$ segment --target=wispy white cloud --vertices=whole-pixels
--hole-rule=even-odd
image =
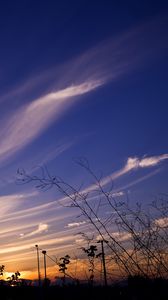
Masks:
[[[0,196],[0,203],[1,211],[0,209],[1,219],[7,214],[15,212],[18,206],[20,206],[23,200],[34,196],[37,195],[37,191],[31,193],[17,194],[9,194]]]
[[[112,195],[114,197],[120,197],[125,195],[126,194],[122,191],[115,191],[117,192],[113,192]]]
[[[19,244],[14,243],[10,245],[3,245],[3,248],[0,248],[0,254],[10,253],[15,252],[21,251],[32,248],[35,243],[35,239],[34,242],[33,240],[34,244],[30,241],[22,244],[18,243]],[[58,244],[62,244],[61,247],[63,247],[66,245],[62,245],[65,243],[69,241],[75,241],[75,239],[74,235],[71,235],[61,238],[62,237],[58,238],[44,239],[40,238],[38,241],[38,243],[41,247],[46,246],[50,247],[49,246]]]
[[[21,238],[26,237],[26,238],[29,237],[39,234],[46,232],[47,232],[49,227],[48,224],[42,223],[41,223],[37,226],[39,227],[35,230],[34,230],[31,232],[25,235],[26,234],[22,233],[20,235]]]
[[[165,44],[164,34],[159,34],[163,32],[160,20],[154,20],[133,30],[123,33],[117,37],[107,39],[78,57],[62,65],[54,67],[50,70],[48,70],[42,75],[30,79],[20,87],[6,96],[7,97],[3,103],[11,102],[11,97],[17,99],[17,109],[12,111],[12,115],[8,114],[1,120],[0,141],[0,159],[1,163],[16,153],[32,141],[39,135],[54,121],[58,121],[60,117],[70,106],[75,101],[81,96],[96,89],[111,80],[116,80],[120,75],[127,74],[131,69],[136,67],[145,58],[150,58],[157,49],[158,44],[160,48]],[[46,92],[43,91],[43,96],[38,97],[31,101],[36,86],[42,86],[46,86]],[[156,45],[156,33],[160,42]]]
[[[72,147],[77,143],[77,139],[72,139],[71,141],[67,140],[63,141],[58,141],[60,142],[56,144],[52,144],[52,143],[43,148],[40,152],[36,153],[33,157],[31,156],[26,160],[26,164],[30,167],[29,170],[29,174],[31,174],[42,168],[51,161],[55,159],[60,156],[66,151]],[[0,182],[0,186],[11,183],[8,181],[3,183]],[[16,181],[16,177],[12,176],[14,177],[12,182],[14,182]]]
[[[163,228],[168,227],[168,217],[164,217],[162,218],[156,219],[154,222],[155,225],[161,228]]]
[[[51,123],[59,119],[61,114],[66,111],[74,98],[75,97],[80,96],[93,90],[102,85],[104,81],[96,80],[94,81],[88,81],[81,84],[68,87],[62,90],[50,93],[24,106],[16,111],[14,116],[11,116],[4,124],[3,129],[0,133],[1,140],[0,145],[0,161],[10,156],[22,148],[29,143],[34,139]]]
[[[121,242],[127,241],[127,240],[131,239],[131,234],[129,232],[123,231],[124,232],[114,231],[116,232],[111,232],[111,235],[116,241]],[[96,240],[101,240],[102,238],[99,234],[96,238]],[[108,240],[108,236],[109,235],[105,236],[107,235],[104,235],[104,238]]]
[[[72,228],[68,229],[68,233],[67,234],[67,229],[60,230],[45,234],[45,229],[46,231],[47,226],[44,225],[49,225],[43,223],[43,225],[41,225],[41,228],[38,228],[38,232],[41,231],[41,232],[37,237],[36,233],[29,236],[25,234],[26,235],[22,237],[24,238],[12,239],[14,240],[7,243],[7,240],[0,244],[0,254],[4,254],[4,255],[8,253],[17,252],[28,249],[26,250],[31,251],[29,250],[33,249],[34,245],[38,243],[40,247],[46,246],[48,250],[55,245],[61,244],[59,245],[63,247],[67,245],[67,243],[71,242],[75,242],[76,237],[75,233],[74,228]]]
[[[159,169],[156,169],[151,171],[147,174],[142,176],[137,179],[135,179],[128,183],[124,185],[120,186],[120,188],[116,189],[116,191],[120,190],[119,191],[124,189],[124,190],[136,185],[152,177],[157,174],[161,171],[160,167]]]
[[[118,241],[123,242],[129,240],[131,238],[131,234],[127,232],[113,232],[111,235]]]
[[[144,168],[152,167],[157,165],[164,160],[168,159],[168,154],[162,154],[162,155],[147,157],[140,158],[136,157],[131,158],[133,157],[128,158],[127,162],[124,168],[123,167],[123,172],[128,172],[133,169]]]
[[[162,154],[162,155],[146,157],[141,158],[135,157],[129,157],[127,160],[125,165],[119,170],[106,177],[101,180],[101,184],[104,186],[108,184],[110,182],[121,177],[122,176],[132,171],[134,171],[145,168],[149,168],[154,167],[158,165],[163,161],[168,159],[168,154]]]
[[[80,221],[82,222],[78,222],[68,223],[65,227],[67,228],[78,227],[82,225],[86,224],[86,221]]]
[[[75,141],[73,142],[74,141],[69,142],[71,141],[67,142],[66,142],[56,146],[56,147],[53,148],[55,149],[48,148],[45,154],[43,154],[43,157],[45,157],[45,160],[44,158],[42,159],[38,154],[38,161],[40,161],[40,164],[43,165],[47,162],[48,162],[54,159],[59,156],[65,151],[67,150],[74,145]]]
[[[139,158],[135,156],[136,157],[129,157],[126,162],[126,163],[123,167],[100,180],[101,186],[103,187],[127,174],[128,174],[134,171],[138,171],[140,169],[144,169],[158,166],[163,161],[168,159],[168,154],[160,154],[162,155]],[[161,170],[154,170],[154,171],[141,177],[141,178],[137,179],[126,185],[121,187],[121,188],[114,191],[113,194],[114,197],[123,196],[125,191],[121,191],[124,189],[143,181],[158,173]],[[81,191],[87,193],[95,190],[99,187],[95,184],[92,184]]]
[[[11,202],[12,203],[8,203],[10,210],[1,215],[1,216],[0,222],[1,226],[0,232],[1,234],[2,224],[11,222],[15,222],[30,218],[30,217],[34,217],[35,219],[44,212],[45,214],[50,212],[54,212],[54,215],[53,220],[59,220],[64,217],[62,215],[62,210],[65,208],[61,205],[65,204],[68,199],[68,197],[64,197],[57,200],[48,202],[43,204],[36,205],[36,202],[34,203],[35,205],[29,208],[23,209],[21,208],[16,210],[16,209],[12,210],[11,208],[15,207],[15,203]],[[67,210],[69,211],[64,212],[64,216],[73,216],[73,210]],[[2,196],[2,201],[3,203],[5,198],[9,200],[8,196]],[[18,199],[17,195],[10,195],[12,199],[16,196],[17,201]],[[25,199],[29,198],[28,197],[26,193],[25,195]],[[35,193],[29,194],[32,195],[36,195],[36,190]],[[17,205],[22,204],[20,200]],[[21,194],[20,199],[23,199]],[[34,224],[35,225],[37,224],[37,220]],[[50,220],[52,220],[51,216],[50,215]],[[27,224],[28,227],[31,224]],[[47,220],[47,215],[46,218]]]
[[[31,229],[32,231],[30,232],[34,232],[34,227],[38,227],[38,221],[42,218],[45,223],[49,224],[49,226],[57,224],[58,224],[59,227],[60,222],[69,222],[67,221],[69,218],[73,218],[76,216],[76,212],[74,210],[70,210],[66,212],[67,213],[61,211],[61,213],[58,213],[54,208],[52,216],[50,215],[45,215],[51,211],[47,210],[42,210],[38,213],[36,210],[33,214],[25,214],[21,215],[21,214],[16,217],[5,219],[4,217],[4,219],[1,223],[0,235],[1,239],[7,237],[19,236],[21,232],[23,235],[21,236],[27,237],[27,233],[28,235]],[[31,221],[30,223],[30,219],[31,217]]]
[[[139,161],[139,167],[143,168],[148,167],[154,166],[157,165],[164,160],[168,159],[168,154],[164,154],[162,155],[150,157],[145,157]]]

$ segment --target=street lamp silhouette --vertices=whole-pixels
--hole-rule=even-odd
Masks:
[[[106,287],[107,285],[107,275],[106,268],[105,257],[104,246],[104,242],[107,243],[109,242],[105,240],[100,240],[98,241],[97,242],[97,243],[101,243],[101,247],[102,253],[101,252],[102,256],[103,269],[104,279],[104,283]]]
[[[46,283],[46,277],[47,279],[46,272],[46,251],[44,250],[43,249],[42,253],[44,256],[44,277]]]
[[[39,287],[41,284],[40,271],[40,267],[39,254],[39,249],[38,245],[35,245],[37,252],[37,261],[38,271],[38,275]]]

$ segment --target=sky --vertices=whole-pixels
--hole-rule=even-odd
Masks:
[[[80,256],[77,232],[90,230],[84,220],[79,220],[77,210],[63,207],[60,203],[61,197],[54,188],[47,191],[38,190],[34,184],[17,185],[17,168],[22,168],[31,174],[39,174],[39,167],[46,166],[51,174],[59,176],[76,187],[83,185],[88,192],[92,187],[92,181],[87,174],[75,161],[80,157],[85,157],[96,174],[102,174],[102,183],[105,187],[112,179],[114,192],[117,199],[129,193],[130,203],[142,202],[145,206],[162,193],[167,194],[168,158],[168,141],[167,137],[168,121],[167,83],[168,55],[168,1],[130,1],[86,0],[58,1],[8,0],[0,3],[0,174],[0,224],[0,263],[5,265],[6,275],[19,270],[24,278],[37,278],[36,252],[35,244],[39,245],[40,249],[45,249],[51,257],[59,257],[68,253],[73,257]],[[48,273],[52,276],[58,271],[51,259],[48,263]]]

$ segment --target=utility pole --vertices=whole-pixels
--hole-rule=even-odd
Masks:
[[[46,277],[47,279],[46,272],[46,251],[44,250],[43,249],[42,253],[44,256],[44,274],[45,284],[46,282]]]
[[[104,246],[104,242],[108,243],[108,241],[104,240],[99,240],[98,243],[101,243],[102,257],[103,268],[104,280],[104,285],[107,286],[107,275],[106,270],[105,257]]]
[[[41,286],[41,282],[40,273],[40,267],[39,254],[39,249],[38,245],[35,245],[37,252],[37,262],[38,270],[38,274],[39,288]]]

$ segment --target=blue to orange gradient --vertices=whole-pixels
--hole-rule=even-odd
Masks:
[[[95,187],[85,171],[73,162],[77,157],[86,157],[96,173],[102,171],[101,183],[105,187],[113,180],[113,195],[119,201],[128,195],[132,203],[140,201],[146,204],[159,194],[167,192],[168,158],[168,141],[167,136],[168,120],[167,116],[168,106],[167,72],[168,64],[167,56],[168,40],[168,4],[157,1],[138,1],[120,1],[121,5],[108,1],[64,1],[60,4],[55,1],[29,1],[10,2],[1,5],[0,14],[1,25],[0,38],[1,44],[0,65],[0,177],[0,264],[5,265],[4,279],[19,270],[23,278],[37,279],[36,243],[51,256],[47,260],[47,274],[51,279],[60,274],[54,259],[69,254],[71,258],[70,273],[75,276],[84,277],[86,264],[81,248],[85,242],[77,233],[82,232],[90,232],[90,226],[85,218],[76,218],[80,213],[77,208],[64,207],[65,198],[53,188],[45,192],[38,190],[33,184],[17,185],[17,168],[23,168],[31,174],[39,174],[42,166],[47,166],[50,174],[62,177],[66,181],[78,188],[82,183],[82,190],[86,192],[92,191]],[[40,251],[40,263],[42,272],[43,257]],[[123,239],[129,239],[128,235],[123,233]],[[107,212],[102,209],[102,219]],[[118,231],[112,232],[117,237]]]

